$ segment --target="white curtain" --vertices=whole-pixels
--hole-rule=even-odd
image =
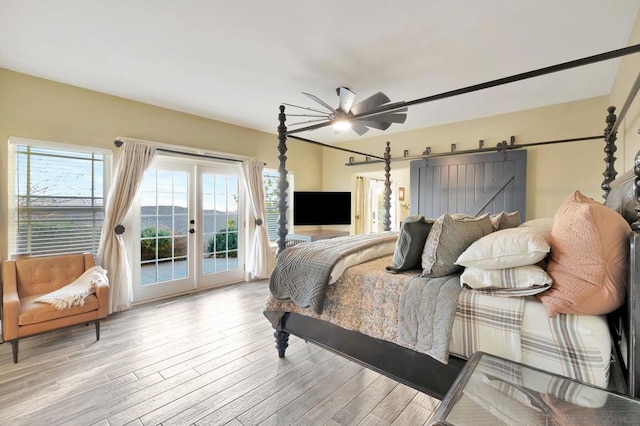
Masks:
[[[271,272],[271,252],[268,234],[266,228],[266,218],[265,197],[263,179],[263,173],[264,165],[261,161],[255,160],[246,160],[242,162],[241,173],[249,198],[250,213],[253,217],[256,226],[249,254],[247,265],[247,270],[256,278],[268,278]]]
[[[359,175],[356,179],[356,195],[355,210],[356,214],[355,227],[355,234],[363,234],[371,232],[370,219],[371,196],[370,193],[370,179]]]
[[[106,200],[105,215],[97,257],[97,263],[107,270],[110,284],[109,313],[129,308],[132,304],[133,294],[130,266],[123,238],[124,227],[121,225],[129,211],[140,185],[143,176],[156,154],[156,148],[145,144],[129,142],[124,142],[116,164],[113,183]]]

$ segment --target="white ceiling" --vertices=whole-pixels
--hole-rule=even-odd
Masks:
[[[64,83],[272,133],[276,133],[278,106],[283,102],[315,108],[319,106],[300,93],[310,92],[337,108],[336,86],[347,86],[357,94],[355,103],[381,90],[394,101],[408,101],[483,82],[625,47],[640,7],[640,0],[446,0],[323,0],[230,1],[208,0],[0,0],[0,67]],[[410,108],[406,124],[394,124],[385,133],[390,133],[608,94],[620,60],[612,60]],[[354,132],[335,135],[327,129],[305,135],[326,142],[357,138]],[[374,129],[364,136],[376,136],[382,132]]]

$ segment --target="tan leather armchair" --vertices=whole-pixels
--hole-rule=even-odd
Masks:
[[[49,303],[34,302],[38,297],[56,290],[74,281],[88,269],[95,265],[92,253],[78,253],[76,254],[21,258],[16,260],[5,260],[2,265],[3,279],[3,301],[2,322],[3,340],[12,342],[13,362],[18,363],[18,340],[24,337],[82,323],[95,322],[96,340],[100,339],[100,320],[106,317],[108,313],[109,285],[105,283],[98,283],[95,288],[95,294],[91,294],[84,299],[84,305],[62,310],[58,310]]]

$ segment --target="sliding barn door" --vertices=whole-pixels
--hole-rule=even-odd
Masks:
[[[411,185],[411,214],[421,214],[428,218],[436,218],[445,213],[463,213],[476,216],[480,214],[519,211],[521,216],[521,221],[525,221],[526,193],[526,150],[513,150],[506,153],[487,153],[458,155],[412,161],[410,173]]]

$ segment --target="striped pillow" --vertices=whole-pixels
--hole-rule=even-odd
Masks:
[[[542,267],[535,265],[528,265],[511,268],[489,270],[467,267],[460,277],[461,285],[463,288],[498,296],[528,296],[537,294],[548,289],[552,283],[551,277],[546,273]]]

